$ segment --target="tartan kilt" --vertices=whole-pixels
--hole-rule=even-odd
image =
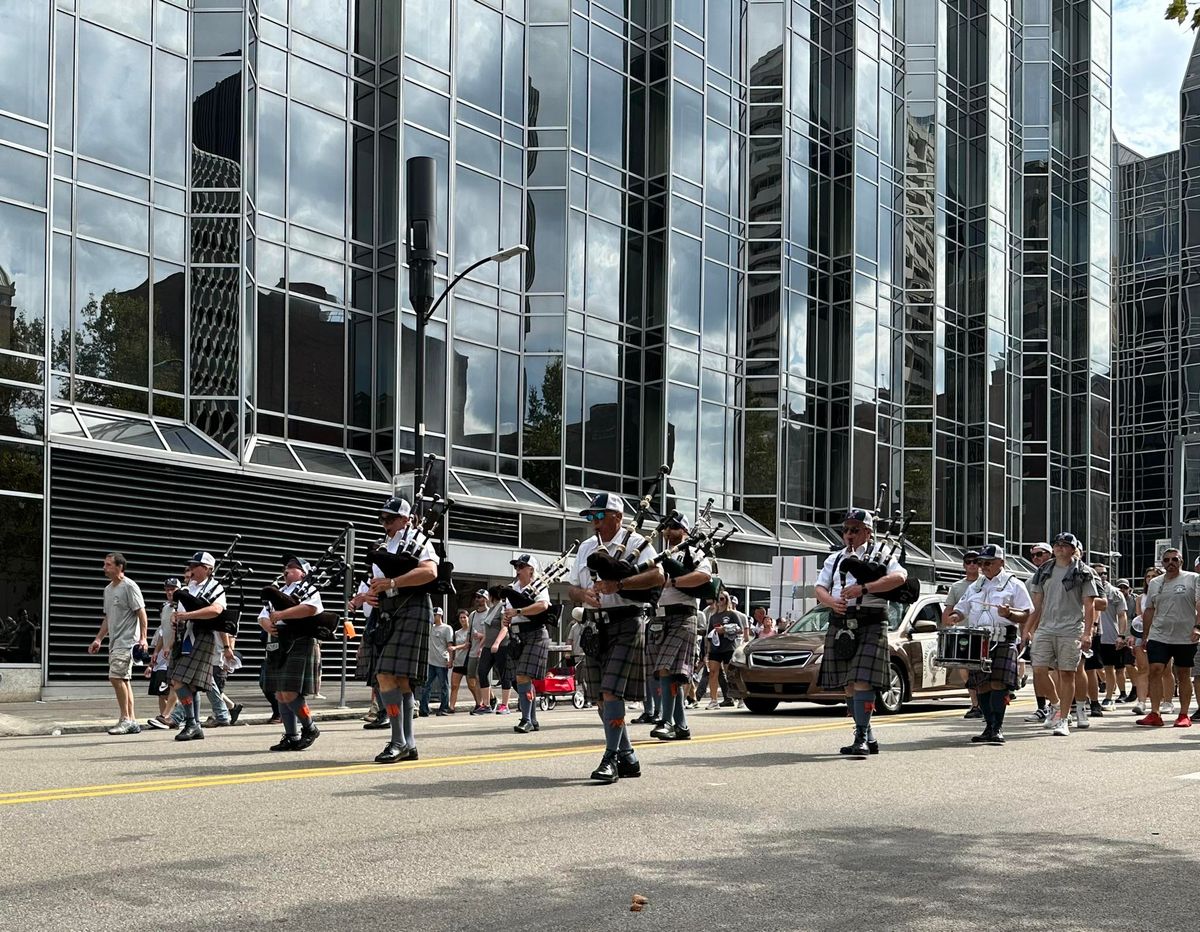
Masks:
[[[408,678],[411,685],[422,685],[428,676],[428,647],[432,618],[432,605],[429,595],[421,593],[402,598],[394,609],[382,613],[380,623],[382,628],[391,628],[385,643],[372,645],[372,672],[376,675],[381,674]]]
[[[621,699],[639,701],[643,699],[645,688],[645,648],[641,617],[608,622],[606,629],[608,644],[606,650],[598,657],[585,656],[581,670],[588,693],[598,703],[602,692],[608,692]]]
[[[1019,682],[1019,658],[1015,642],[1002,642],[992,646],[990,654],[993,668],[988,673],[972,670],[968,673],[967,688],[975,689],[982,685],[999,682],[1007,689],[1017,689]]]
[[[856,631],[858,646],[855,654],[847,660],[838,660],[833,653],[834,638],[839,629],[831,625],[827,631],[824,652],[821,660],[818,687],[823,690],[840,690],[855,682],[866,682],[879,689],[886,689],[890,684],[890,661],[886,623]]]
[[[181,653],[181,638],[177,635],[173,649],[170,675],[172,680],[187,686],[206,690],[214,685],[213,666],[219,662],[221,656],[213,631],[203,630],[193,634],[193,645],[191,653],[186,655]]]
[[[266,653],[264,691],[269,693],[282,692],[295,692],[305,696],[315,694],[316,664],[313,650],[314,638],[296,638],[287,645],[281,643],[277,649]]]
[[[547,675],[550,639],[547,629],[543,626],[519,630],[521,648],[519,654],[508,656],[513,676],[524,676],[533,679],[542,679]]]
[[[665,669],[672,677],[685,681],[691,677],[695,665],[696,649],[697,615],[687,616],[673,616],[652,619],[647,627],[646,646],[647,670],[651,675],[658,670]],[[662,632],[657,636],[649,629],[661,622],[664,626]]]
[[[372,644],[365,631],[364,636],[357,649],[355,657],[355,677],[373,686],[375,685],[374,664],[374,652]]]

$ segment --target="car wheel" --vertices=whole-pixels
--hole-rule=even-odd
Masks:
[[[897,714],[903,706],[906,686],[903,670],[895,663],[891,663],[890,668],[890,682],[888,688],[877,690],[877,705],[880,711],[886,714]]]
[[[779,703],[778,700],[748,698],[744,700],[745,707],[752,713],[757,714],[769,714],[775,711]]]

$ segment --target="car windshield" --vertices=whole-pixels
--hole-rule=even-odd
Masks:
[[[822,633],[828,628],[831,611],[822,606],[810,610],[789,625],[784,633],[791,634],[801,634]],[[904,606],[898,603],[889,602],[887,608],[889,630],[897,630],[904,616]]]

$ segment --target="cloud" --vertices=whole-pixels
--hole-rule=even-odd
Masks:
[[[1176,148],[1179,143],[1179,89],[1195,35],[1189,27],[1163,19],[1167,0],[1118,0],[1113,9],[1112,73],[1113,77],[1113,128],[1118,140],[1144,155],[1156,154]]]

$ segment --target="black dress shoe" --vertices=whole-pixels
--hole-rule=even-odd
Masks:
[[[989,743],[993,740],[994,733],[992,728],[989,725],[981,734],[974,736],[970,739],[972,743]]]
[[[624,752],[619,752],[617,758],[618,775],[623,778],[635,778],[640,777],[641,773],[640,761],[637,759],[633,751],[628,751]]]
[[[277,744],[271,746],[268,750],[281,752],[295,750],[300,739],[293,738],[285,733]]]
[[[872,753],[869,745],[865,738],[856,735],[850,745],[844,746],[839,749],[840,754],[848,756],[858,756],[865,757]],[[874,742],[876,746],[876,753],[878,753],[878,744]]]
[[[202,740],[205,736],[203,731],[198,723],[194,721],[189,721],[187,725],[174,738],[175,741],[181,741]]]
[[[674,726],[669,740],[690,740],[691,736],[690,728],[677,726]]]
[[[300,737],[293,749],[299,751],[304,750],[311,746],[320,735],[320,731],[316,725],[313,724],[303,729]]]
[[[389,742],[382,752],[374,758],[375,763],[388,764],[398,762],[408,759],[408,748],[403,744],[395,742]]]
[[[531,730],[535,732],[540,731],[540,723],[531,721],[530,723],[531,727]]]
[[[523,719],[518,724],[513,727],[513,732],[518,733],[526,734],[535,730],[531,722]]]
[[[982,718],[982,708],[975,706],[969,709],[963,717],[965,719],[977,719]]]
[[[618,780],[620,776],[617,763],[616,754],[607,751],[604,755],[600,764],[590,775],[592,779],[608,784],[614,783]]]
[[[366,722],[363,726],[363,730],[377,730],[390,728],[390,719],[376,719]]]
[[[991,736],[988,743],[996,745],[1002,745],[1006,743],[1006,739],[1001,731],[997,730]]]
[[[661,740],[671,740],[675,729],[672,723],[663,722],[656,726],[650,733],[651,737]]]
[[[655,722],[654,718],[649,712],[644,712],[636,718],[632,720],[631,724],[649,724]]]

